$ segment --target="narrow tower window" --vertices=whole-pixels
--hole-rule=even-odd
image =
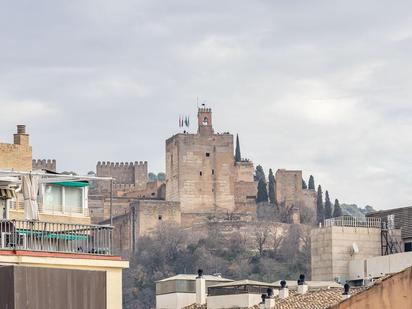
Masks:
[[[204,117],[203,121],[203,125],[208,125],[208,118],[206,117]]]

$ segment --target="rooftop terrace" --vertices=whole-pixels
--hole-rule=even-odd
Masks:
[[[368,218],[362,219],[356,218],[349,216],[342,216],[340,217],[332,218],[324,220],[324,225],[322,226],[326,228],[335,226],[344,227],[353,227],[374,228],[381,228],[381,219],[379,218]]]

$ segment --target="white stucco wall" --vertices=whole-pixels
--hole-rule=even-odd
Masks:
[[[349,262],[349,280],[364,279],[370,277],[380,277],[386,274],[396,273],[405,269],[408,267],[412,266],[412,252],[405,252],[401,253],[383,256],[373,257],[365,259],[360,259],[354,260]]]
[[[209,296],[207,298],[207,305],[208,309],[213,309],[236,308],[249,308],[261,302],[261,294],[238,294],[236,295],[231,295]]]
[[[180,309],[184,307],[192,304],[196,302],[196,294],[194,293],[172,293],[168,294],[156,295],[156,309]]]

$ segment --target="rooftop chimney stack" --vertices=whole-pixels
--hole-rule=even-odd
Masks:
[[[272,288],[268,288],[267,291],[267,295],[265,299],[265,309],[273,309],[275,306],[275,302],[273,290]]]
[[[261,300],[262,300],[260,304],[259,305],[259,309],[265,309],[265,302],[267,295],[265,294],[261,294]]]
[[[198,270],[198,275],[196,278],[196,304],[201,306],[202,305],[206,304],[206,281],[203,276],[203,270],[201,269]]]
[[[348,283],[347,282],[344,286],[344,291],[342,295],[343,300],[345,300],[349,298],[350,298],[351,294],[350,296],[350,287]]]
[[[29,136],[30,135],[26,134],[26,126],[24,125],[17,125],[17,132],[18,133],[14,134],[14,144],[16,145],[29,146]]]
[[[289,290],[286,284],[286,282],[287,281],[283,280],[279,283],[281,284],[281,288],[279,292],[279,295],[280,299],[284,299],[288,297],[289,295]]]
[[[307,293],[308,289],[308,287],[306,283],[305,282],[305,275],[303,274],[301,274],[297,282],[298,286],[297,293],[299,294],[303,294]]]

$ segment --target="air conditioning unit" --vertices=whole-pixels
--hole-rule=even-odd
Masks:
[[[9,249],[7,248],[14,249],[26,249],[26,235],[24,234],[16,233],[2,232],[1,235],[1,248],[4,249]]]

